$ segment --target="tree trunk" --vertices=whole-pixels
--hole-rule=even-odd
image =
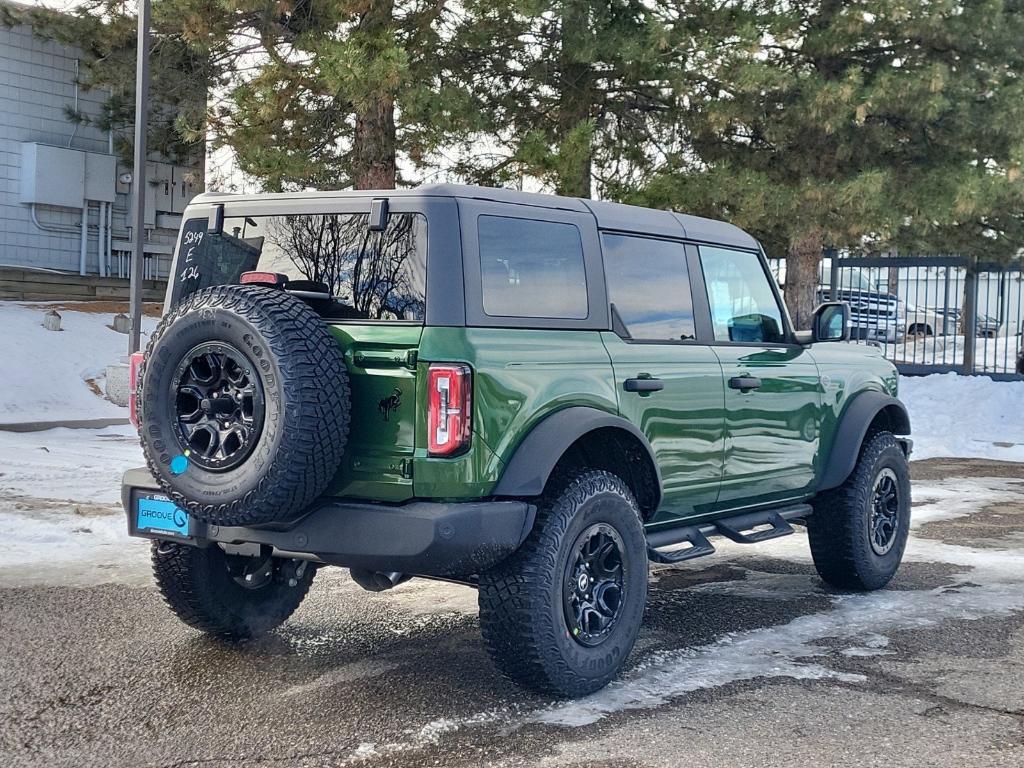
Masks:
[[[394,114],[394,99],[389,95],[381,95],[374,98],[366,111],[357,112],[356,116],[352,166],[353,184],[355,189],[394,189],[396,184],[396,140]]]
[[[565,0],[562,13],[561,36],[559,98],[557,137],[562,155],[559,165],[560,171],[557,183],[557,192],[563,195],[587,198],[591,197],[592,171],[592,145],[588,145],[583,151],[567,142],[571,134],[590,121],[595,80],[592,64],[584,58],[590,27],[586,0]]]
[[[822,232],[813,230],[791,239],[787,256],[785,298],[794,326],[798,330],[805,330],[811,327],[812,315],[818,301],[819,274],[824,244]]]
[[[899,267],[887,267],[887,290],[890,295],[899,297]],[[889,256],[894,257],[898,255],[895,251],[889,254]]]
[[[977,260],[971,256],[968,260],[967,271],[964,283],[964,291],[959,333],[963,333],[964,341],[964,352],[962,373],[966,375],[974,374],[976,362],[977,326],[977,295],[978,291],[977,274]]]
[[[394,93],[386,87],[373,89],[356,109],[352,156],[352,184],[357,189],[394,189],[396,184],[396,153],[395,104]],[[359,24],[359,32],[367,42],[366,54],[371,57],[376,55],[379,42],[387,30],[396,23],[394,17],[394,0],[369,0]]]

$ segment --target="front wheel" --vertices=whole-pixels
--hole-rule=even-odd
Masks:
[[[862,591],[881,589],[891,580],[900,565],[909,533],[911,502],[909,471],[906,455],[893,435],[887,432],[878,432],[865,439],[855,469],[841,487],[821,494],[813,503],[814,512],[807,520],[808,535],[814,564],[823,580],[837,588]]]
[[[605,471],[583,471],[554,482],[541,505],[534,528],[524,545],[512,557],[479,577],[480,622],[486,646],[499,669],[516,682],[537,691],[567,697],[582,696],[602,688],[616,676],[631,651],[639,631],[647,593],[647,562],[646,541],[637,503],[623,480]]]
[[[167,605],[183,622],[210,635],[233,640],[249,639],[266,633],[283,623],[297,608],[307,593],[315,573],[315,567],[304,561],[272,557],[268,551],[259,556],[230,555],[214,543],[204,548],[163,541],[153,541],[152,562],[157,585]]]

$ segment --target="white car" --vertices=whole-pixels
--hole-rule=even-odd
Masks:
[[[907,336],[945,336],[963,334],[962,313],[961,309],[953,307],[949,308],[918,308],[909,304],[907,318]],[[980,337],[996,337],[1002,324],[998,319],[979,313],[977,317],[975,334]]]

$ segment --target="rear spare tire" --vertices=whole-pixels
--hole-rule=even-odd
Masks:
[[[249,285],[224,285],[198,291],[174,307],[159,324],[148,345],[138,393],[141,442],[152,474],[172,500],[198,519],[217,525],[261,525],[293,519],[324,491],[340,465],[349,429],[349,383],[341,351],[322,320],[302,301],[278,289]]]

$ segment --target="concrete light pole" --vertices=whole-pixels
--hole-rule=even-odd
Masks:
[[[142,291],[144,256],[147,139],[149,74],[149,32],[151,12],[150,0],[139,0],[137,50],[134,155],[133,181],[132,185],[134,202],[133,215],[133,252],[130,279],[130,314],[129,355],[139,350],[141,343]]]

